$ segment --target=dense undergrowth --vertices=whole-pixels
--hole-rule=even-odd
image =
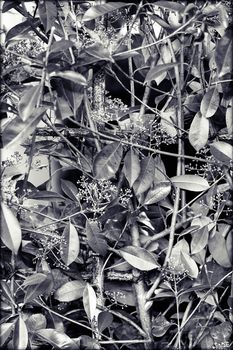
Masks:
[[[131,3],[100,1],[8,1],[3,2],[3,13],[17,11],[24,19],[6,32],[1,54],[2,73],[1,88],[2,135],[1,295],[1,345],[7,349],[146,349],[229,349],[232,326],[232,138],[232,39],[231,8],[227,2],[144,1]]]

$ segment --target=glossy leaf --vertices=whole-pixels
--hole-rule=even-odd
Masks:
[[[30,31],[32,25],[36,27],[40,24],[40,20],[37,18],[31,18],[29,21],[27,18],[27,20],[20,23],[14,26],[7,32],[6,37],[6,42],[7,44],[10,40],[15,38],[20,35],[24,35]]]
[[[5,281],[2,280],[0,284],[1,288],[1,292],[3,297],[12,305],[16,306],[13,295],[12,295],[9,284]]]
[[[208,242],[209,233],[208,228],[207,226],[203,226],[205,227],[201,227],[198,231],[197,229],[192,235],[191,248],[191,254],[195,254],[200,252],[203,248],[205,248]]]
[[[176,109],[175,107],[171,107],[160,113],[161,117],[161,126],[164,131],[170,136],[172,137],[176,137],[177,135],[176,121]]]
[[[20,314],[17,320],[16,319],[13,335],[13,341],[14,349],[26,350],[28,343],[28,331],[25,323],[21,315]]]
[[[65,51],[73,46],[74,46],[74,42],[70,40],[61,39],[61,40],[53,42],[53,43],[50,48],[50,54],[54,53],[58,53],[64,51]]]
[[[27,286],[26,294],[25,295],[24,299],[24,303],[27,303],[37,298],[38,296],[43,295],[47,295],[52,292],[53,286],[53,279],[51,274],[49,273],[46,278],[46,279],[42,280],[44,279],[39,280],[37,284],[35,284]]]
[[[85,77],[79,73],[71,70],[67,71],[56,72],[50,73],[50,77],[57,77],[68,80],[72,81],[74,83],[79,84],[85,86],[87,85],[87,82]]]
[[[61,179],[61,186],[62,190],[71,200],[76,201],[77,201],[77,197],[78,191],[77,186],[70,181],[68,180]]]
[[[9,338],[11,334],[13,327],[14,324],[10,322],[5,322],[0,325],[0,345],[2,348],[5,343]]]
[[[96,313],[96,310],[97,300],[95,292],[92,286],[88,283],[87,283],[83,291],[83,301],[84,309],[90,321],[92,321]]]
[[[221,39],[217,42],[217,44],[215,52],[215,60],[217,67],[218,73],[218,77],[220,78],[226,74],[231,73],[232,69],[232,57],[233,41],[232,28],[228,27],[230,28],[225,31],[225,33]]]
[[[166,72],[170,69],[175,67],[176,66],[180,64],[178,63],[166,63],[168,64],[164,64],[158,65],[150,69],[145,78],[144,84],[145,83],[146,83],[156,79],[161,73]]]
[[[155,169],[155,159],[150,156],[146,157],[141,160],[141,166],[140,164],[141,169],[140,173],[138,177],[133,186],[133,188],[135,192],[136,195],[139,195],[143,193],[149,189],[154,179]]]
[[[44,329],[38,330],[37,335],[40,339],[41,338],[54,347],[60,349],[77,349],[75,342],[67,335],[56,330],[57,329],[48,328],[46,329]]]
[[[73,280],[75,281],[70,281],[66,283],[59,288],[58,288],[54,294],[54,298],[60,301],[61,302],[70,302],[79,299],[83,296],[83,291],[87,283],[82,280]]]
[[[111,313],[108,311],[103,311],[98,314],[98,330],[101,332],[111,325],[113,321],[113,317]]]
[[[221,141],[217,141],[215,142],[210,144],[210,151],[217,161],[219,161],[223,163],[229,164],[230,161],[232,161],[233,153],[233,146],[230,144],[226,142]]]
[[[78,257],[80,249],[80,243],[78,233],[75,227],[72,223],[70,223],[64,228],[63,235],[63,240],[61,246],[61,257],[64,263],[68,266]]]
[[[154,204],[162,200],[167,197],[171,190],[171,183],[167,181],[166,182],[162,182],[157,184],[154,184],[152,188],[148,191],[144,200],[143,201],[143,205],[147,205]]]
[[[28,195],[28,198],[37,200],[54,201],[63,201],[66,199],[63,196],[58,193],[51,191],[38,191]]]
[[[176,2],[168,1],[157,1],[153,3],[155,4],[154,5],[158,6],[165,9],[172,11],[178,12],[182,13],[185,8],[186,7],[182,4]]]
[[[189,254],[186,253],[181,251],[181,261],[183,264],[184,268],[188,275],[192,278],[197,278],[199,272],[198,267],[195,261],[191,258]]]
[[[222,236],[220,232],[216,231],[214,235],[210,237],[208,244],[208,247],[211,254],[216,262],[220,265],[224,267],[231,267],[231,262],[229,258],[228,253],[226,246],[226,241],[224,237]]]
[[[109,13],[120,8],[131,5],[123,2],[110,2],[108,3],[102,4],[100,5],[96,5],[89,8],[85,13],[82,20],[84,21],[88,21],[92,20]]]
[[[120,164],[122,157],[123,152],[123,148],[121,144],[117,142],[113,142],[113,143],[107,145],[95,156],[93,166],[93,172],[96,179],[108,180],[109,179],[115,176]]]
[[[28,331],[28,332],[33,333],[34,333],[41,329],[46,328],[47,322],[46,317],[41,313],[37,313],[28,317],[25,323],[26,323]]]
[[[108,248],[106,240],[100,236],[98,225],[96,222],[92,222],[87,220],[86,223],[86,230],[87,240],[89,245],[94,252],[103,256],[105,256],[107,252],[107,248]]]
[[[22,286],[26,287],[29,286],[33,285],[37,285],[43,282],[47,279],[47,275],[43,273],[34,273],[33,275],[26,277],[26,278],[23,283]]]
[[[142,271],[149,271],[157,268],[160,267],[153,254],[150,252],[143,248],[131,246],[125,246],[117,251],[129,264],[138,269]]]
[[[226,124],[229,136],[233,134],[233,117],[232,119],[233,113],[233,102],[232,100],[232,105],[227,107],[226,114]]]
[[[131,188],[138,177],[140,173],[140,161],[137,153],[131,148],[127,153],[124,159],[124,163],[123,172],[125,176],[129,183],[129,184]]]
[[[194,117],[191,124],[189,132],[189,141],[196,151],[198,151],[205,146],[208,140],[209,134],[209,120],[203,116],[198,111]]]
[[[25,90],[22,95],[19,102],[18,106],[19,114],[22,120],[25,121],[32,115],[34,110],[35,110],[40,94],[41,89],[41,85],[39,84],[40,85],[33,86]]]
[[[2,214],[1,215],[1,237],[2,241],[6,246],[9,249],[15,254],[17,254],[22,240],[22,234],[20,225],[15,215],[11,209],[6,205],[2,202],[1,205]]]
[[[170,328],[171,324],[172,323],[168,322],[164,315],[158,315],[152,322],[152,333],[154,337],[162,337],[167,331]]]
[[[199,192],[207,190],[209,187],[209,185],[206,179],[203,178],[198,175],[181,175],[179,176],[175,176],[170,178],[170,179],[175,186],[180,188],[181,189],[195,192]]]
[[[205,94],[201,102],[200,111],[203,117],[208,118],[212,117],[216,112],[219,106],[220,100],[220,98],[217,87],[211,87]]]
[[[47,33],[55,23],[58,14],[56,2],[55,0],[45,1],[47,0],[40,0],[38,5],[39,13],[39,14],[41,21],[42,22],[46,32]]]

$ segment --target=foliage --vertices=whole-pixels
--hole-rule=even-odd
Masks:
[[[23,15],[23,21],[8,30],[2,49],[2,75],[1,94],[3,158],[2,162],[1,269],[1,345],[7,349],[120,349],[122,345],[129,349],[229,349],[233,317],[231,276],[232,254],[232,112],[233,105],[232,84],[232,34],[231,13],[225,2],[145,1],[138,2],[78,1],[34,1],[31,8],[26,0],[3,2],[3,13],[14,10]]]

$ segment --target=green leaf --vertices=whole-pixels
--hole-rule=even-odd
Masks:
[[[233,151],[233,146],[230,144],[226,142],[220,141],[218,141],[211,144],[210,145],[210,150],[211,154],[215,157],[216,160],[221,162],[227,164],[232,161]]]
[[[46,328],[47,322],[46,318],[43,314],[39,313],[37,313],[28,317],[26,321],[27,328],[29,333],[34,333],[41,329]]]
[[[77,72],[75,72],[71,70],[66,70],[68,71],[54,72],[53,72],[49,74],[50,78],[57,77],[64,79],[69,80],[76,84],[79,84],[83,86],[86,86],[87,84],[86,78],[84,76]]]
[[[169,322],[167,320],[164,315],[158,315],[152,322],[152,333],[154,337],[161,337],[165,334],[172,324]]]
[[[96,5],[89,8],[85,13],[82,19],[84,21],[88,21],[92,20],[109,13],[120,8],[128,6],[132,4],[132,3],[116,2],[111,2],[100,5]]]
[[[39,15],[42,23],[45,29],[46,33],[48,33],[48,32],[55,23],[58,14],[56,1],[54,0],[50,0],[48,1],[44,0],[40,0],[38,4]]]
[[[219,106],[220,101],[220,97],[218,91],[217,86],[213,87],[211,87],[205,94],[201,102],[200,111],[202,113],[203,117],[208,118],[212,117],[216,112]]]
[[[78,257],[80,248],[80,243],[78,234],[76,229],[74,225],[70,223],[64,228],[63,235],[63,239],[60,249],[61,247],[61,257],[64,263],[68,266]]]
[[[171,183],[167,181],[165,182],[161,182],[157,184],[154,184],[152,188],[150,188],[146,195],[145,199],[143,201],[143,205],[147,205],[154,204],[162,200],[167,197],[171,190]]]
[[[158,6],[160,7],[168,10],[177,12],[182,13],[184,11],[185,7],[185,6],[179,3],[170,1],[157,1],[152,5]]]
[[[225,31],[225,33],[222,38],[218,41],[215,52],[215,59],[217,67],[218,73],[218,77],[220,78],[224,76],[225,74],[233,72],[232,71],[232,57],[233,43],[233,39],[232,28],[228,27],[230,28]]]
[[[32,114],[28,120],[24,121],[18,116],[11,121],[7,124],[3,131],[3,136],[2,138],[3,146],[8,149],[11,148],[15,150],[16,149],[18,145],[22,144],[25,139],[30,136],[45,113],[47,109],[47,107],[41,107],[36,109],[35,109]]]
[[[196,151],[198,151],[205,146],[208,140],[209,134],[209,120],[203,116],[202,116],[200,112],[198,112],[194,117],[191,124],[189,132],[189,141]]]
[[[175,67],[176,66],[180,64],[178,63],[166,63],[168,64],[164,64],[158,65],[150,69],[145,78],[144,84],[145,83],[146,83],[156,79],[161,73],[166,72],[170,69]]]
[[[118,142],[114,142],[112,143],[107,145],[95,156],[93,166],[93,172],[96,179],[100,179],[107,180],[115,176],[121,162],[122,157],[123,153],[123,149],[122,145]]]
[[[199,272],[198,267],[195,261],[186,253],[181,251],[181,256],[180,254],[181,260],[181,261],[183,264],[184,268],[188,275],[192,278],[197,278]]]
[[[83,291],[83,301],[84,309],[90,321],[92,321],[95,316],[96,312],[97,299],[96,296],[95,292],[92,286],[88,283],[87,283]]]
[[[49,54],[58,53],[64,51],[65,51],[73,46],[74,46],[74,42],[70,40],[61,39],[61,40],[53,42],[53,44],[51,45]]]
[[[2,323],[0,326],[0,345],[3,349],[3,346],[5,343],[9,338],[11,334],[13,327],[14,323],[6,322],[7,323]]]
[[[130,246],[126,246],[118,250],[116,250],[116,253],[120,254],[130,265],[142,271],[149,271],[160,267],[160,266],[156,260],[154,255],[150,252],[143,248],[139,247]]]
[[[137,196],[143,193],[149,189],[154,179],[155,173],[155,161],[153,157],[149,156],[144,158],[143,158],[141,162],[141,170],[139,175],[133,186],[134,191]]]
[[[64,333],[61,333],[60,331],[50,328],[46,328],[48,329],[44,329],[38,330],[37,335],[37,336],[41,338],[48,343],[54,347],[60,349],[71,349],[69,350],[75,349],[73,350],[77,349],[77,347],[75,343],[69,336]]]
[[[176,187],[178,187],[181,189],[195,192],[199,192],[207,190],[209,187],[209,185],[206,179],[203,178],[198,175],[181,175],[179,176],[175,176],[170,178],[170,179]]]
[[[191,250],[191,254],[195,254],[200,252],[201,250],[205,248],[208,242],[209,232],[208,227],[206,226],[204,226],[192,233]]]
[[[231,105],[227,107],[226,114],[226,123],[228,134],[231,135],[233,134],[233,117],[232,119],[233,113],[233,101],[232,99]]]
[[[30,20],[27,20],[20,23],[16,25],[9,30],[6,35],[6,45],[9,41],[9,40],[13,39],[20,35],[24,35],[29,32],[32,28],[32,25],[36,27],[40,24],[40,20],[37,18],[30,18]]]
[[[22,240],[22,234],[20,225],[15,215],[9,207],[7,206],[2,202],[1,205],[2,214],[1,217],[1,237],[2,241],[6,246],[9,249],[15,254],[17,254]]]
[[[105,256],[107,252],[108,246],[106,240],[100,236],[99,230],[97,222],[92,222],[87,220],[86,223],[86,234],[88,243],[92,250],[96,253],[102,255],[100,256]]]
[[[37,284],[29,285],[27,288],[26,293],[24,299],[24,303],[26,303],[30,302],[38,297],[38,296],[43,295],[47,295],[52,291],[53,287],[53,279],[51,274],[49,273],[43,281],[43,279],[39,280]]]
[[[75,281],[70,281],[66,283],[59,288],[58,288],[54,294],[54,298],[60,301],[61,302],[70,302],[79,299],[83,296],[83,291],[86,285],[86,282],[82,280],[73,280]]]
[[[1,284],[1,290],[2,296],[4,296],[9,303],[14,306],[16,306],[13,295],[12,294],[9,286],[6,281],[3,281],[2,279]]]
[[[77,60],[77,64],[80,66],[84,66],[88,65],[88,66],[95,63],[99,63],[101,61],[105,61],[114,63],[114,61],[112,57],[111,56],[109,49],[105,47],[100,43],[95,43],[81,50]]]
[[[22,286],[26,287],[28,286],[37,285],[43,282],[47,279],[47,275],[42,273],[35,273],[32,275],[27,277],[24,281],[22,285]]]
[[[37,200],[54,201],[65,201],[65,198],[61,195],[58,193],[51,191],[38,191],[34,193],[28,195],[28,198]]]
[[[25,323],[21,315],[20,314],[17,320],[16,319],[13,335],[13,343],[14,349],[26,350],[28,343],[28,331]]]
[[[32,116],[37,104],[41,88],[41,87],[40,83],[39,85],[33,86],[29,88],[24,91],[21,97],[18,105],[19,115],[23,121],[25,121]]]
[[[112,324],[113,320],[113,318],[112,314],[108,311],[103,311],[98,314],[98,329],[101,333],[102,332],[108,327]]]
[[[208,247],[210,252],[213,257],[214,260],[220,265],[227,268],[230,267],[231,267],[231,262],[229,258],[228,253],[226,246],[226,241],[225,239],[220,232],[216,231],[215,230],[215,234],[211,236],[210,237],[208,244]]]
[[[71,200],[76,201],[77,201],[77,198],[78,190],[75,184],[68,180],[61,179],[61,186],[62,190]]]
[[[178,133],[177,134],[176,121],[177,117],[176,116],[176,109],[175,107],[171,107],[160,113],[161,119],[161,126],[164,131],[170,136],[172,137],[176,137]]]
[[[140,161],[138,156],[138,152],[137,154],[134,149],[131,148],[126,154],[125,158],[124,159],[124,163],[123,172],[125,176],[129,183],[129,185],[131,188],[138,177],[140,173]]]

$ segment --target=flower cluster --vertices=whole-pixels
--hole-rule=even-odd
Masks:
[[[7,203],[10,204],[18,204],[19,200],[15,193],[16,189],[15,187],[16,185],[16,181],[14,180],[12,180],[7,177],[3,176],[1,180],[1,192],[2,200]]]

